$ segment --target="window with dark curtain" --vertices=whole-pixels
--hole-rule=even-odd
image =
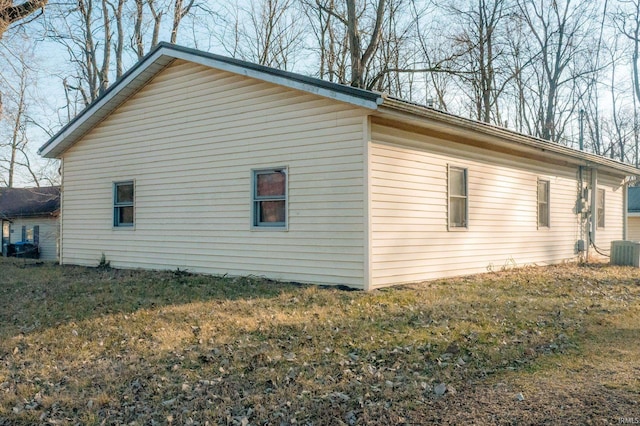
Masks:
[[[277,227],[286,227],[286,186],[287,182],[286,175],[286,171],[282,169],[275,169],[269,170],[254,171],[253,179],[254,183],[253,197],[254,211],[253,226]]]

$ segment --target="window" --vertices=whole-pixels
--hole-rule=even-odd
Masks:
[[[466,228],[468,220],[468,207],[467,184],[467,169],[455,167],[449,167],[448,174],[449,203],[448,218],[449,228]]]
[[[252,189],[253,216],[252,223],[254,227],[261,227],[284,228],[287,226],[287,176],[286,169],[282,168],[281,169],[259,170],[253,170]]]
[[[2,220],[2,243],[9,243],[10,233],[10,222],[5,220]]]
[[[542,180],[538,180],[537,191],[538,227],[550,227],[550,185],[549,181]]]
[[[130,227],[134,225],[134,185],[133,181],[129,181],[123,182],[114,183],[114,220],[113,225],[116,227]]]
[[[597,188],[596,210],[597,224],[597,228],[605,228],[605,189]]]
[[[22,241],[32,243],[38,245],[39,243],[39,226],[37,225],[35,226],[22,226]]]

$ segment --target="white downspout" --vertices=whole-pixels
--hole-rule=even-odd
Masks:
[[[58,220],[59,221],[58,226],[58,263],[63,266],[63,257],[64,235],[63,229],[64,211],[64,184],[65,186],[64,177],[64,160],[62,157],[60,160],[60,172],[61,176],[60,195],[60,202]]]
[[[629,180],[625,179],[623,187],[623,240],[628,241],[628,192]]]
[[[591,170],[591,197],[590,216],[589,214],[590,222],[590,236],[589,240],[591,244],[595,247],[596,243],[596,233],[598,217],[597,216],[597,189],[598,175],[597,169],[593,168]]]

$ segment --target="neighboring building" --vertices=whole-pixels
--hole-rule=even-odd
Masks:
[[[2,239],[3,255],[6,255],[6,245],[21,242],[27,242],[35,244],[39,249],[40,259],[47,260],[58,260],[59,229],[58,218],[60,207],[60,187],[42,187],[40,188],[0,188],[0,220],[2,227]]]
[[[627,177],[638,175],[640,170],[619,162],[386,96],[190,49],[162,43],[40,149],[42,156],[62,159],[63,189],[61,262],[65,264],[97,265],[103,253],[112,266],[125,268],[182,269],[204,273],[265,276],[270,278],[324,284],[340,284],[366,289],[529,264],[552,264],[595,254],[590,243],[603,247],[625,236],[625,198]]]
[[[633,241],[640,241],[640,187],[628,187],[628,206],[627,214],[628,228],[627,239]]]

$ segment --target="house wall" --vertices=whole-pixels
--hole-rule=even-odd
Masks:
[[[529,264],[552,264],[576,258],[576,240],[585,239],[575,207],[578,188],[578,172],[575,168],[554,166],[504,154],[496,153],[374,123],[371,135],[371,240],[372,288],[399,283],[498,270],[504,267]],[[447,230],[447,165],[468,168],[469,224],[466,230]],[[621,189],[613,189],[613,179],[603,177],[599,183],[607,188],[607,202],[606,231],[598,233],[598,242],[603,245],[612,238],[619,239],[622,231]],[[537,178],[550,180],[550,228],[537,228]]]
[[[611,246],[611,240],[624,240],[624,214],[625,216],[623,197],[626,190],[623,184],[623,178],[611,176],[601,173],[597,173],[597,182],[598,188],[605,189],[605,228],[596,228],[596,233],[595,242],[596,246],[601,253],[608,254]],[[594,255],[598,255],[597,251]]]
[[[238,75],[219,71],[177,60],[63,155],[63,230],[62,263],[96,265],[103,253],[112,266],[125,268],[184,269],[195,272],[241,275],[253,274],[278,279],[362,287],[364,280],[364,131],[366,127],[366,112],[349,105]],[[288,230],[251,230],[251,170],[255,169],[288,166]],[[135,179],[135,228],[113,228],[113,182]]]
[[[33,218],[19,218],[13,219],[10,225],[9,243],[14,243],[22,241],[22,227],[31,228],[35,226],[39,226],[39,243],[40,259],[53,261],[58,260],[59,226],[57,218],[53,217],[37,217]]]
[[[634,241],[640,241],[640,216],[628,216],[627,220],[628,226],[628,231],[627,240]]]

